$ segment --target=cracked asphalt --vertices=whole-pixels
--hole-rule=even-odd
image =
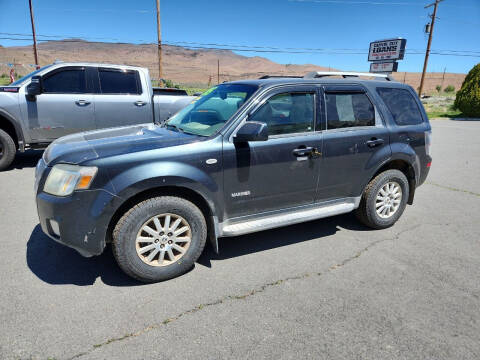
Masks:
[[[0,359],[236,359],[241,358],[290,359],[479,359],[480,352],[480,121],[433,120],[433,165],[426,184],[418,189],[414,206],[409,206],[397,225],[387,230],[373,231],[358,224],[351,214],[220,241],[221,255],[206,251],[192,271],[179,278],[158,284],[144,285],[129,279],[117,267],[109,250],[103,256],[88,259],[48,239],[39,229],[33,194],[34,166],[41,153],[34,152],[21,155],[11,170],[0,173],[0,271],[1,275],[0,310]]]

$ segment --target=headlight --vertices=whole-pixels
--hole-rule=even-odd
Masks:
[[[58,196],[66,196],[72,194],[74,190],[84,190],[89,188],[98,170],[96,167],[83,167],[74,165],[62,164],[58,164],[53,167],[45,183],[43,190],[47,193]]]

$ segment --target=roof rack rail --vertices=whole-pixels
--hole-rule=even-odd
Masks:
[[[329,76],[342,76],[343,78],[364,76],[367,77],[373,77],[384,80],[389,81],[394,81],[394,79],[391,75],[385,74],[372,73],[350,72],[345,72],[341,71],[337,72],[325,71],[321,71],[315,72],[309,72],[302,78],[307,79],[311,79]]]
[[[303,78],[302,76],[288,75],[266,75],[262,76],[258,79],[263,79],[280,78]]]

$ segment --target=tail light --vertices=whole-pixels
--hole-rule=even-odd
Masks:
[[[429,156],[431,156],[431,150],[432,136],[432,132],[430,131],[426,131],[425,134],[425,146],[426,154]]]

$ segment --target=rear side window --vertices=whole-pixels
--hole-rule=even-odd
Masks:
[[[55,73],[51,75],[47,75],[43,80],[43,93],[62,93],[66,94],[71,93],[86,93],[86,84],[85,69],[66,69]]]
[[[415,100],[411,93],[407,89],[387,88],[377,88],[377,92],[381,97],[390,111],[396,124],[401,126],[421,124],[423,120],[421,113]]]
[[[362,93],[325,93],[327,117],[327,129],[332,129],[353,127],[366,126],[375,126],[375,111],[373,106],[366,94]]]
[[[106,94],[142,94],[138,73],[137,71],[129,71],[109,69],[99,69],[99,73],[100,85],[101,93]]]

